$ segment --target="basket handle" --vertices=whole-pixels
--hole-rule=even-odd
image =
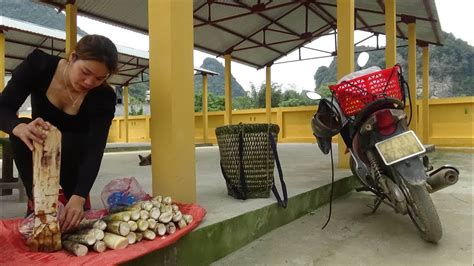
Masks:
[[[241,199],[246,200],[248,195],[248,189],[247,184],[245,180],[245,175],[243,163],[243,147],[244,143],[243,138],[243,127],[242,127],[239,133],[239,143],[238,147],[239,159],[239,177],[242,188],[242,192],[235,186],[230,182],[224,169],[222,164],[222,160],[220,161],[220,165],[222,173],[227,185],[230,186],[231,190],[236,194],[238,199]]]
[[[288,198],[286,184],[283,178],[283,174],[276,147],[276,144],[273,136],[272,133],[268,133],[269,137],[271,146],[274,156],[276,163],[280,181],[282,189],[283,199],[283,201],[281,198],[273,180],[272,191],[275,196],[277,200],[279,205],[284,208],[288,207],[287,206]]]

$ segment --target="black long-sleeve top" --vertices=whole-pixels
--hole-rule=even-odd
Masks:
[[[12,135],[12,130],[20,123],[17,112],[28,96],[31,95],[32,119],[40,117],[55,126],[62,132],[69,132],[76,133],[84,138],[86,146],[78,163],[77,184],[75,190],[71,193],[83,197],[87,196],[98,174],[110,126],[114,116],[116,97],[112,88],[105,84],[89,91],[82,103],[77,115],[70,115],[59,109],[50,102],[46,95],[47,90],[51,82],[61,57],[46,54],[40,50],[35,50],[13,71],[11,79],[0,96],[0,130]]]

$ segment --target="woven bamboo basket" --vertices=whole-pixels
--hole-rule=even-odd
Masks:
[[[246,198],[269,198],[274,178],[274,155],[270,143],[269,135],[272,135],[276,144],[279,131],[279,126],[275,124],[239,124],[217,127],[215,131],[219,148],[221,163],[223,174],[227,176],[226,182],[228,194],[238,199],[244,192],[243,186],[240,178],[240,174],[239,135],[242,134],[242,162],[244,171],[245,181],[247,189]]]

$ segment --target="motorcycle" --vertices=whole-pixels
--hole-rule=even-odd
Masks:
[[[455,166],[446,165],[434,170],[429,161],[425,147],[420,141],[414,132],[408,129],[410,119],[405,112],[405,93],[407,86],[402,74],[400,65],[396,65],[392,68],[382,70],[371,68],[352,73],[339,81],[336,85],[330,86],[333,97],[322,99],[317,93],[311,92],[307,93],[308,97],[320,101],[318,109],[311,121],[312,130],[320,149],[324,154],[328,154],[331,148],[331,138],[339,133],[350,154],[350,169],[361,185],[356,191],[368,191],[375,195],[372,213],[376,211],[381,203],[385,203],[403,216],[407,213],[425,241],[436,243],[442,238],[442,227],[435,207],[429,194],[456,183],[460,172]],[[362,69],[364,63],[358,62]]]

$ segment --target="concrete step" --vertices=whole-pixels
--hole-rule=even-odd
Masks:
[[[246,212],[238,216],[205,226],[199,227],[181,239],[175,244],[148,254],[144,256],[129,262],[128,265],[207,265],[235,251],[265,234],[275,229],[299,218],[308,213],[329,202],[331,187],[331,183],[291,197],[288,202],[288,207],[284,209],[280,207],[275,203],[252,211]],[[352,191],[357,181],[352,177],[346,177],[338,180],[334,183],[333,192],[333,199]]]

